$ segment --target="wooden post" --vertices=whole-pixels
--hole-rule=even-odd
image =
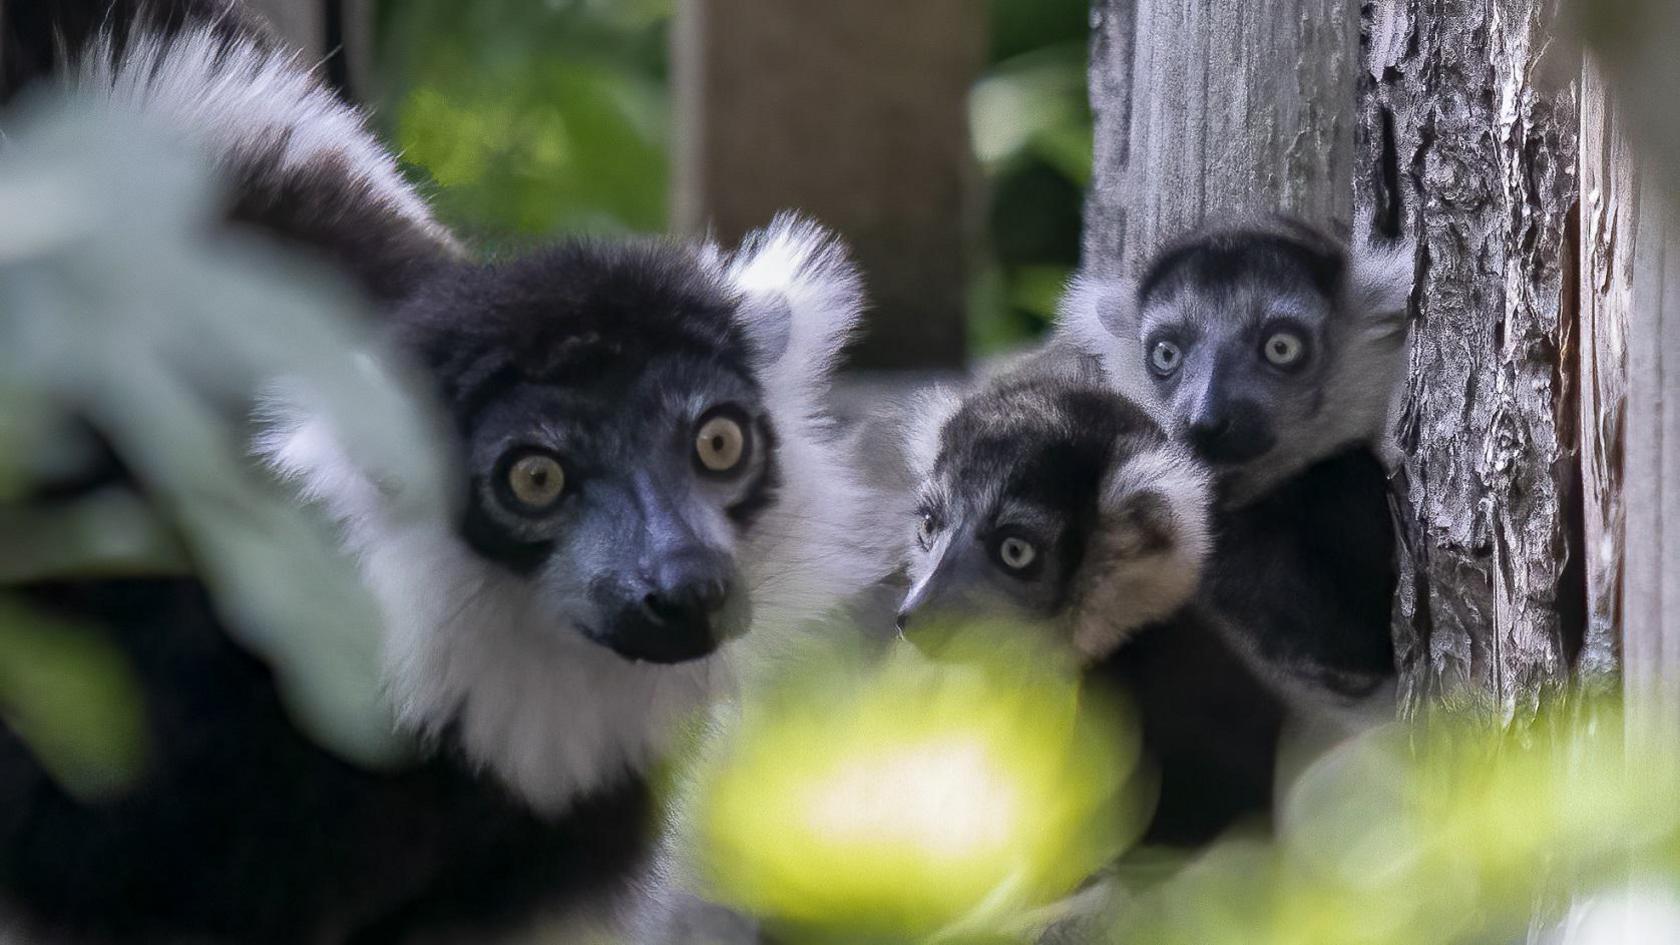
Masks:
[[[1211,214],[1288,210],[1321,223],[1348,219],[1352,205],[1355,112],[1353,108],[1359,21],[1355,0],[1101,0],[1095,5],[1090,92],[1096,120],[1093,188],[1086,212],[1085,267],[1102,275],[1127,275],[1164,240],[1198,224]]]
[[[1572,519],[1579,488],[1576,448],[1575,207],[1578,55],[1557,39],[1556,0],[1380,0],[1369,7],[1367,128],[1392,127],[1392,153],[1361,168],[1366,176],[1395,176],[1409,197],[1421,246],[1409,385],[1400,436],[1407,456],[1397,481],[1402,547],[1396,633],[1404,707],[1415,710],[1431,695],[1468,694],[1504,723],[1524,718],[1568,679],[1569,650],[1579,637],[1582,578],[1571,566],[1581,555]]]
[[[1653,601],[1624,596],[1627,545],[1626,514],[1630,471],[1649,477],[1651,469],[1631,470],[1627,464],[1629,404],[1628,337],[1635,293],[1633,259],[1642,232],[1637,218],[1639,182],[1624,123],[1601,71],[1589,60],[1583,75],[1580,144],[1580,345],[1579,370],[1582,489],[1587,608],[1580,668],[1584,679],[1596,688],[1620,665],[1621,633],[1630,615],[1636,625],[1650,620]],[[1634,497],[1643,508],[1651,480],[1632,479]]]
[[[245,0],[247,6],[264,18],[288,47],[298,50],[312,66],[326,54],[325,6],[321,0]]]
[[[712,232],[727,242],[766,222],[779,210],[792,207],[814,216],[846,236],[867,275],[873,305],[867,337],[855,352],[855,364],[880,368],[961,366],[965,358],[966,263],[970,246],[972,162],[966,117],[967,90],[979,71],[984,44],[981,7],[967,0],[682,0],[674,40],[676,137],[674,223],[679,232]]]

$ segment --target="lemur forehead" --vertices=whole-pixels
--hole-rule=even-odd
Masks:
[[[966,400],[942,431],[940,456],[937,466],[958,490],[996,489],[998,493],[1046,508],[1061,508],[1093,498],[1104,474],[1119,451],[1129,449],[1138,442],[1164,443],[1164,433],[1140,408],[1115,392],[1058,379],[1032,377],[1008,380]]]
[[[611,375],[634,377],[651,364],[683,359],[702,360],[752,380],[750,344],[735,315],[740,300],[690,249],[660,241],[618,246],[577,240],[504,262],[458,266],[435,277],[395,316],[397,336],[440,376],[451,399],[463,397],[489,379],[597,388]]]

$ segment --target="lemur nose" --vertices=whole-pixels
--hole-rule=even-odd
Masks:
[[[1205,459],[1209,459],[1218,452],[1221,442],[1230,432],[1232,424],[1230,415],[1225,413],[1199,415],[1193,420],[1187,430],[1191,446]]]
[[[643,606],[651,617],[663,624],[680,624],[704,621],[723,606],[727,597],[728,589],[726,582],[718,577],[696,577],[649,592],[644,597]]]

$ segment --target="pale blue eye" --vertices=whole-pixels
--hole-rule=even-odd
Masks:
[[[1037,557],[1037,550],[1029,541],[1016,537],[1008,537],[1001,542],[998,549],[999,558],[1006,567],[1018,571],[1029,567]]]
[[[1302,338],[1293,332],[1281,331],[1274,333],[1267,338],[1263,346],[1263,354],[1267,361],[1276,367],[1290,367],[1299,362],[1305,353],[1305,344]]]
[[[1151,349],[1149,356],[1150,366],[1157,374],[1166,375],[1173,373],[1179,366],[1182,360],[1182,353],[1179,347],[1172,342],[1163,340],[1155,343]]]

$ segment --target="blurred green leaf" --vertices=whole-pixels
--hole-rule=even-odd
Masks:
[[[26,561],[29,544],[13,534],[3,544],[7,574],[36,578],[110,568],[178,572],[181,558],[158,533],[163,521],[211,589],[228,628],[273,666],[288,704],[303,726],[325,745],[365,764],[389,763],[407,754],[380,696],[378,611],[328,529],[256,468],[250,454],[254,405],[281,380],[310,391],[311,405],[326,412],[353,458],[383,488],[395,514],[434,514],[443,502],[443,463],[424,395],[371,367],[371,344],[356,295],[333,274],[288,256],[277,245],[218,228],[215,181],[202,157],[124,114],[81,101],[11,120],[0,157],[0,339],[0,377],[27,397],[8,404],[50,414],[7,424],[10,432],[50,429],[66,415],[75,415],[101,434],[139,482],[153,518],[118,509],[103,537],[90,534],[90,507],[9,509],[6,524],[22,529],[50,514],[69,530]]]
[[[0,715],[65,789],[84,799],[99,799],[123,792],[141,775],[149,749],[142,693],[124,656],[96,630],[41,616],[8,597],[0,596]]]
[[[437,188],[437,205],[445,219],[495,244],[561,231],[609,232],[663,230],[666,218],[668,93],[664,81],[664,30],[672,9],[666,0],[615,3],[593,0],[534,4],[500,0],[465,5],[447,0],[423,0],[388,7],[385,45],[390,63],[388,116],[407,163]]]

